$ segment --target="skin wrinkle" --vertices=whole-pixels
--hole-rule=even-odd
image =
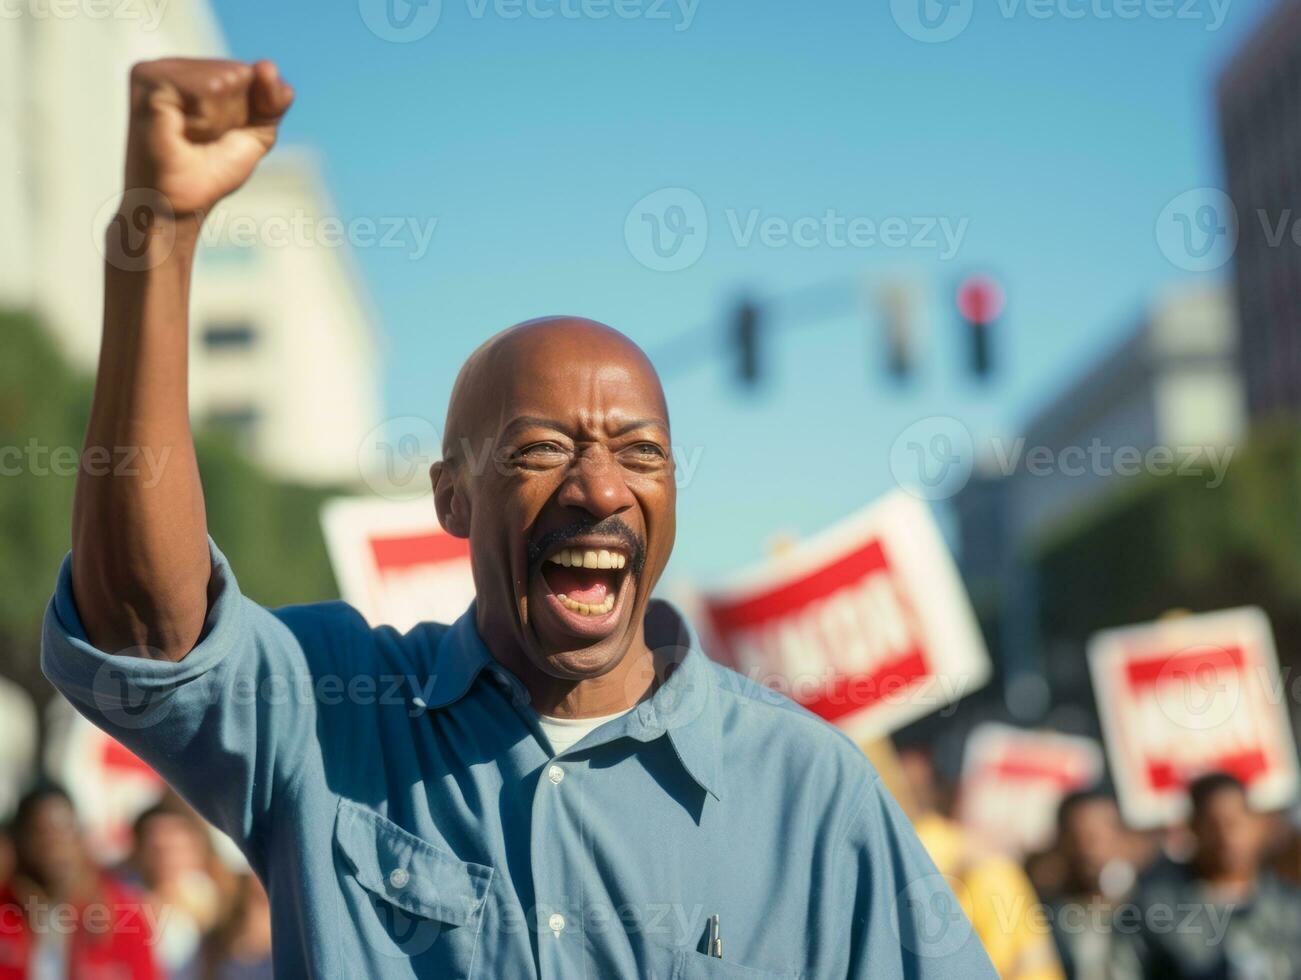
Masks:
[[[489,339],[467,358],[454,384],[445,424],[443,460],[430,468],[439,520],[448,532],[470,540],[478,629],[493,656],[524,682],[538,711],[560,717],[587,717],[613,713],[638,703],[655,681],[655,657],[645,635],[644,608],[671,552],[675,530],[675,488],[667,409],[659,379],[645,354],[626,337],[604,324],[576,317],[554,317],[524,322]],[[581,535],[609,541],[627,552],[628,564],[618,576],[614,622],[594,636],[577,634],[560,614],[541,570],[543,558]]]

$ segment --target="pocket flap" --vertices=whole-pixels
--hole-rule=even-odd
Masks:
[[[336,820],[335,839],[359,884],[383,900],[414,915],[455,925],[465,925],[478,912],[486,897],[493,872],[491,867],[462,861],[454,855],[423,840],[369,809],[347,800],[341,800]]]

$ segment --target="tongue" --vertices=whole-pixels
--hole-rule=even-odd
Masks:
[[[553,592],[557,594],[562,594],[575,601],[592,604],[598,604],[604,601],[607,595],[613,589],[613,576],[610,570],[569,567],[552,564],[548,564],[544,571],[544,575]]]

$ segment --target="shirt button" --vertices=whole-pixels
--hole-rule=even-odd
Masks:
[[[554,913],[549,917],[548,924],[550,929],[557,935],[564,930],[566,923],[564,916],[559,913]]]
[[[402,889],[406,887],[410,880],[410,876],[407,870],[403,868],[397,868],[390,872],[388,879],[391,886],[396,889]]]
[[[553,764],[549,768],[547,774],[549,780],[554,784],[559,784],[565,777],[565,771],[558,765]]]

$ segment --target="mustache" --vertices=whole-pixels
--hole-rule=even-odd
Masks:
[[[629,570],[635,575],[639,575],[645,562],[645,542],[620,518],[613,516],[598,522],[575,522],[548,532],[528,546],[528,561],[531,566],[538,564],[544,556],[567,541],[584,534],[596,534],[616,538],[623,544],[629,555]]]

